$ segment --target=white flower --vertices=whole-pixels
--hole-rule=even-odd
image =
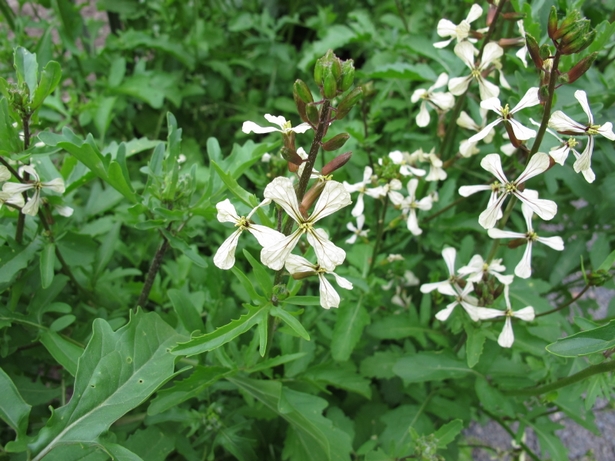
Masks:
[[[359,236],[365,238],[370,230],[362,230],[365,222],[365,215],[361,215],[356,218],[357,224],[356,228],[352,222],[347,223],[347,229],[354,234],[345,241],[345,242],[349,244],[354,244]]]
[[[287,134],[291,132],[298,133],[304,133],[312,127],[307,123],[302,123],[296,127],[292,127],[291,122],[286,120],[283,116],[274,116],[269,114],[265,114],[264,118],[271,123],[280,127],[279,128],[271,127],[263,127],[251,121],[244,122],[242,126],[242,131],[247,134],[252,133],[262,134],[274,132],[280,132],[284,134]]]
[[[522,62],[527,69],[527,60],[526,58],[528,53],[526,37],[526,32],[525,32],[523,20],[517,21],[517,25],[519,29],[520,34],[523,40],[523,45],[515,54]]]
[[[538,198],[528,189],[520,190],[519,186],[529,179],[547,170],[550,166],[550,157],[543,153],[536,153],[531,158],[525,169],[515,181],[509,181],[503,171],[499,154],[489,154],[482,159],[481,166],[486,170],[490,172],[498,179],[500,186],[497,196],[492,195],[487,209],[479,215],[479,224],[486,229],[492,228],[501,215],[501,208],[506,197],[510,194],[515,196],[529,207],[544,220],[551,220],[557,212],[557,204],[552,201]],[[484,186],[465,186],[464,192],[470,194],[484,189]],[[463,196],[461,187],[459,191]]]
[[[19,207],[23,207],[25,202],[23,197],[21,193],[12,194],[7,192],[0,192],[0,209],[4,203],[8,203],[15,206]]]
[[[402,255],[398,254],[390,254],[387,256],[387,260],[390,264],[391,263],[398,261],[403,261],[404,259],[404,257]]]
[[[6,181],[10,179],[11,178],[11,174],[7,167],[3,165],[0,165],[0,182]]]
[[[550,237],[539,237],[533,228],[532,223],[533,210],[525,203],[521,206],[527,229],[527,233],[520,233],[502,230],[494,228],[488,230],[488,235],[494,239],[504,238],[523,239],[527,240],[527,245],[525,249],[524,254],[521,260],[515,268],[515,275],[521,278],[529,278],[531,274],[531,259],[533,242],[537,241],[546,245],[558,251],[563,251],[564,247],[564,242],[562,238],[558,236]],[[534,191],[526,191],[530,196],[533,195],[537,198],[538,194]]]
[[[501,264],[502,259],[493,259],[490,263],[486,263],[481,256],[477,254],[472,257],[468,265],[461,268],[457,271],[460,276],[468,276],[467,280],[471,282],[479,282],[484,279],[485,275],[490,274],[492,275],[503,284],[508,284],[512,283],[514,275],[505,275],[500,273],[505,271],[506,267]]]
[[[389,158],[393,161],[393,163],[400,166],[400,173],[404,176],[423,176],[426,174],[425,170],[417,168],[413,166],[414,160],[418,156],[415,156],[416,152],[411,155],[406,152],[402,152],[398,150],[397,151],[393,151],[388,154]],[[420,151],[421,157],[422,158],[424,152]]]
[[[301,178],[306,165],[306,161],[308,158],[308,154],[303,147],[299,147],[296,151],[297,155],[304,161],[298,168],[296,173],[298,178]],[[310,175],[310,179],[317,179],[321,177],[319,171],[313,168]]]
[[[300,210],[295,191],[290,178],[278,177],[268,184],[264,192],[264,196],[274,201],[283,208],[286,212],[299,226],[293,233],[280,239],[272,245],[264,247],[261,253],[261,262],[275,271],[281,269],[290,253],[297,243],[302,234],[307,234],[307,240],[314,249],[320,266],[326,270],[333,271],[335,267],[343,262],[346,256],[345,252],[330,241],[326,232],[322,229],[314,229],[314,224],[319,220],[335,212],[351,203],[350,195],[341,183],[334,181],[327,181],[311,215],[305,218]]]
[[[446,308],[438,312],[435,317],[441,321],[447,320],[453,310],[457,305],[461,305],[473,321],[478,321],[480,318],[478,314],[480,308],[477,306],[478,300],[469,294],[473,291],[473,284],[468,281],[464,288],[461,290],[459,286],[455,285],[449,285],[443,294],[455,296],[455,301],[447,305]]]
[[[219,222],[232,222],[237,228],[223,243],[219,248],[213,258],[214,263],[219,269],[227,270],[234,266],[235,260],[235,252],[238,242],[239,237],[244,230],[246,230],[256,237],[260,245],[264,247],[272,244],[285,237],[283,234],[275,230],[262,225],[256,224],[250,221],[251,216],[256,212],[259,207],[269,204],[271,200],[266,199],[258,205],[245,217],[239,215],[228,198],[216,205],[218,211],[217,218]]]
[[[29,198],[27,202],[22,208],[22,213],[32,216],[36,215],[42,202],[40,194],[43,188],[49,189],[60,194],[64,193],[65,189],[64,181],[59,177],[47,182],[41,182],[39,175],[32,166],[27,165],[20,167],[19,172],[21,177],[26,173],[30,175],[33,179],[26,183],[10,183],[8,182],[3,185],[2,191],[9,194],[15,195],[34,188],[34,195]]]
[[[483,11],[481,7],[477,4],[473,4],[467,17],[458,25],[456,25],[449,20],[445,19],[440,20],[437,26],[437,34],[441,37],[450,37],[450,39],[435,43],[433,47],[442,48],[446,47],[454,38],[459,42],[463,40],[468,39],[471,28],[470,24],[480,17]]]
[[[368,184],[371,184],[373,172],[372,167],[366,166],[364,170],[363,180],[355,184],[350,184],[344,181],[343,185],[348,193],[359,192],[356,203],[351,212],[352,216],[357,217],[363,214],[364,210],[364,194],[366,193]]]
[[[440,88],[446,85],[448,81],[448,75],[445,73],[441,73],[434,84],[427,89],[419,89],[415,90],[411,98],[411,102],[415,103],[422,99],[419,112],[416,118],[417,125],[420,127],[424,127],[428,125],[430,121],[430,116],[426,106],[428,101],[438,112],[445,112],[453,108],[454,104],[454,96],[448,92],[434,92],[433,90]]]
[[[285,267],[293,276],[297,274],[301,278],[311,275],[317,275],[320,282],[319,295],[320,293],[320,303],[323,308],[327,309],[340,307],[339,306],[341,300],[340,297],[329,281],[325,278],[325,274],[329,274],[333,276],[340,287],[349,290],[353,289],[353,284],[346,279],[336,274],[331,270],[326,269],[317,264],[313,264],[301,256],[295,255],[290,255],[286,260]]]
[[[452,284],[456,282],[457,278],[455,271],[456,248],[451,247],[443,248],[442,254],[449,273],[449,278],[443,281],[439,282],[428,283],[421,285],[420,290],[423,293],[429,293],[436,289],[443,294],[450,294],[452,289]]]
[[[416,277],[412,271],[406,270],[404,273],[401,283],[397,283],[395,286],[395,293],[391,299],[391,303],[404,308],[408,308],[410,305],[413,296],[407,294],[405,287],[413,286],[417,286],[420,282],[418,278]],[[383,289],[388,289],[392,286],[393,282],[392,279],[390,285],[385,288],[383,285]]]
[[[502,107],[499,98],[494,98],[486,99],[481,102],[481,107],[485,109],[492,110],[500,115],[497,119],[484,127],[480,132],[469,138],[468,142],[476,142],[486,137],[496,125],[504,121],[510,125],[515,136],[519,140],[527,140],[536,136],[536,131],[528,128],[524,126],[512,117],[515,113],[525,108],[534,106],[540,103],[537,86],[529,89],[516,106],[511,110],[506,106]]]
[[[462,110],[456,122],[458,126],[478,132],[482,130],[486,123],[486,118],[487,110],[482,108],[480,111],[482,121],[481,125],[477,124],[465,111]],[[469,157],[480,152],[476,147],[477,142],[472,142],[468,139],[460,142],[459,153],[464,157]],[[490,143],[495,135],[495,130],[491,129],[483,139],[485,143]]]
[[[443,168],[443,163],[439,157],[435,153],[433,148],[430,153],[425,155],[427,159],[430,163],[430,170],[428,174],[425,178],[426,181],[438,181],[447,179],[447,174]]]
[[[454,50],[456,55],[469,67],[471,71],[470,75],[463,77],[458,77],[450,79],[448,88],[453,95],[458,96],[466,92],[471,81],[475,79],[479,85],[480,98],[483,100],[499,96],[499,88],[494,84],[486,80],[482,75],[492,62],[503,55],[503,50],[497,43],[493,42],[488,43],[484,49],[481,62],[475,66],[475,58],[476,50],[471,43],[465,41],[457,44]]]
[[[398,192],[390,194],[391,201],[394,205],[399,206],[404,214],[408,213],[407,224],[408,230],[414,235],[419,235],[423,232],[419,227],[416,212],[417,209],[424,210],[428,210],[432,208],[433,200],[431,196],[427,196],[418,201],[416,198],[416,190],[418,186],[418,179],[414,178],[407,183],[408,197],[404,197]]]
[[[594,136],[601,135],[612,141],[615,141],[615,134],[612,130],[613,126],[611,122],[608,122],[603,125],[598,125],[594,124],[594,118],[589,105],[585,91],[579,89],[573,94],[581,105],[588,118],[588,124],[585,125],[575,121],[566,115],[561,111],[557,111],[552,114],[548,125],[560,133],[568,135],[588,135],[588,141],[582,154],[578,157],[573,166],[575,172],[582,172],[587,170],[591,170],[591,158],[594,146]]]
[[[365,193],[370,196],[374,198],[383,198],[387,196],[391,196],[393,194],[397,191],[402,189],[402,184],[400,180],[394,178],[388,183],[378,187],[366,190]]]

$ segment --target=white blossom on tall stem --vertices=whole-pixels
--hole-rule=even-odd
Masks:
[[[293,233],[280,239],[272,245],[264,247],[261,253],[261,261],[267,266],[274,270],[280,270],[301,236],[306,233],[308,242],[314,249],[320,266],[324,269],[331,271],[345,260],[346,254],[344,250],[338,247],[330,241],[326,232],[322,229],[315,229],[314,224],[321,219],[334,213],[342,208],[351,204],[350,195],[341,183],[334,181],[327,181],[317,201],[311,214],[306,219],[302,214],[292,182],[289,178],[277,177],[265,187],[264,196],[274,201],[283,208],[286,212],[299,226]]]
[[[311,128],[309,124],[304,122],[294,128],[289,120],[288,122],[283,116],[274,116],[270,114],[265,114],[264,116],[266,120],[273,124],[278,126],[280,128],[272,127],[263,127],[251,121],[245,121],[242,126],[242,131],[247,134],[251,133],[264,134],[274,132],[280,132],[284,134],[287,134],[291,132],[298,133],[304,133]]]
[[[525,203],[538,215],[545,220],[549,220],[553,218],[557,212],[557,204],[550,200],[540,199],[528,189],[523,189],[519,187],[531,178],[546,171],[550,166],[550,158],[547,154],[541,153],[536,153],[531,158],[525,169],[516,180],[510,181],[507,179],[502,168],[500,157],[498,154],[490,154],[484,157],[481,162],[481,166],[495,176],[501,184],[500,191],[496,199],[490,202],[486,210],[481,213],[479,217],[479,223],[483,228],[488,229],[493,228],[497,220],[501,215],[501,208],[506,197],[511,194],[515,196],[524,203]]]
[[[504,284],[508,284],[512,283],[514,275],[508,275],[502,274],[507,268],[502,264],[502,259],[495,259],[488,263],[484,261],[481,255],[476,254],[471,259],[468,265],[464,266],[457,271],[460,276],[467,276],[467,281],[476,283],[482,281],[486,275],[492,275],[499,281]]]
[[[486,119],[487,109],[481,108],[480,113],[482,121],[480,125],[473,120],[467,112],[463,111],[462,110],[456,122],[458,126],[477,132],[481,131],[486,126]],[[468,139],[461,141],[459,149],[459,154],[466,158],[478,153],[480,151],[476,148],[477,142],[472,142]],[[491,129],[483,139],[484,143],[490,143],[495,135],[495,130]]]
[[[424,127],[428,125],[430,121],[430,116],[427,107],[427,103],[429,103],[439,112],[445,112],[453,108],[454,104],[455,104],[454,97],[450,92],[434,92],[435,89],[445,86],[448,82],[448,75],[445,73],[441,73],[434,84],[427,89],[418,89],[413,92],[410,102],[415,103],[422,99],[418,115],[416,117],[416,122],[419,127]]]
[[[437,289],[441,294],[450,294],[454,283],[458,280],[455,270],[456,249],[452,247],[447,247],[442,250],[442,255],[448,270],[449,276],[446,280],[438,282],[428,283],[421,285],[420,290],[423,293],[429,293],[432,291]]]
[[[513,109],[509,109],[507,105],[503,108],[500,101],[497,97],[484,100],[481,103],[481,108],[493,111],[500,115],[498,118],[484,127],[481,131],[469,138],[468,142],[476,142],[486,137],[496,125],[502,122],[508,123],[517,139],[522,141],[527,140],[536,136],[536,131],[526,127],[513,118],[513,115],[524,108],[531,107],[539,104],[538,90],[537,86],[529,89],[520,101]]]
[[[504,238],[523,239],[527,240],[526,247],[523,256],[514,271],[517,276],[525,279],[531,277],[531,266],[532,246],[535,241],[542,243],[558,251],[564,251],[564,242],[562,238],[558,236],[550,237],[540,237],[533,228],[532,221],[533,211],[525,202],[522,206],[523,215],[526,223],[527,229],[527,233],[522,233],[507,231],[495,228],[489,229],[487,234],[492,238],[499,239]],[[534,191],[526,191],[528,194],[533,195],[537,198],[538,194]]]
[[[594,136],[601,135],[610,140],[615,142],[615,134],[612,130],[613,126],[611,122],[607,122],[602,125],[598,125],[594,124],[594,118],[589,105],[586,92],[582,90],[576,90],[574,95],[588,118],[588,124],[582,124],[573,120],[561,111],[557,111],[552,114],[549,121],[549,126],[562,134],[571,135],[584,135],[588,136],[588,140],[583,152],[573,165],[575,172],[581,172],[591,169],[591,158],[594,146]]]
[[[450,39],[434,43],[434,47],[439,48],[444,48],[455,39],[459,42],[467,39],[477,41],[468,37],[471,29],[470,24],[480,17],[482,15],[483,11],[482,7],[477,4],[473,4],[466,19],[462,20],[459,25],[454,24],[453,22],[447,19],[442,19],[438,22],[437,29],[437,34],[441,37],[450,37]]]
[[[468,281],[462,290],[458,285],[447,286],[441,293],[448,295],[455,296],[455,300],[440,311],[435,316],[439,321],[446,321],[454,309],[457,305],[461,305],[473,321],[478,321],[482,312],[483,317],[490,311],[495,309],[482,308],[478,306],[478,299],[469,294],[473,291],[473,284]]]
[[[359,215],[356,219],[357,223],[356,227],[352,222],[347,223],[347,229],[354,234],[345,241],[345,242],[349,244],[354,244],[359,237],[365,238],[370,230],[362,230],[365,222],[365,215]]]
[[[228,198],[216,205],[218,211],[217,216],[218,221],[233,223],[237,228],[223,243],[219,248],[214,256],[213,261],[216,266],[221,269],[226,270],[230,269],[235,264],[235,253],[239,237],[243,231],[247,230],[256,238],[260,245],[264,247],[273,244],[285,236],[282,233],[265,226],[253,223],[250,219],[259,207],[269,204],[272,200],[266,199],[249,212],[248,216],[240,216]]]
[[[407,186],[408,196],[405,197],[397,191],[395,194],[391,193],[390,198],[392,203],[397,206],[400,207],[403,213],[408,214],[407,223],[408,230],[414,235],[420,235],[423,231],[418,227],[417,210],[428,210],[432,208],[433,200],[431,196],[427,196],[418,201],[416,198],[416,190],[418,186],[418,179],[414,178],[408,182]]]
[[[398,150],[397,151],[393,151],[388,154],[389,157],[395,165],[400,165],[400,174],[404,176],[425,176],[426,171],[422,169],[413,166],[415,159],[419,156],[415,155],[412,155],[406,152],[402,152]],[[421,149],[420,152],[420,158],[424,161],[424,155]]]
[[[42,202],[41,195],[41,190],[45,188],[61,194],[65,192],[65,187],[63,179],[57,178],[47,182],[42,182],[39,175],[32,166],[26,165],[19,168],[19,175],[23,177],[25,173],[29,174],[33,179],[24,183],[5,182],[2,188],[2,191],[11,195],[21,194],[23,192],[31,189],[35,190],[33,196],[28,198],[27,202],[22,208],[22,213],[27,215],[34,216],[38,213],[39,208]]]
[[[426,154],[426,158],[430,164],[430,168],[429,172],[425,178],[426,181],[442,181],[447,178],[447,174],[443,167],[443,163],[442,161],[435,152],[433,148],[430,153]]]
[[[326,279],[325,274],[329,274],[333,276],[340,287],[349,290],[353,289],[352,283],[343,277],[336,274],[331,270],[326,269],[318,264],[313,264],[303,257],[296,255],[289,255],[285,262],[286,269],[294,276],[301,278],[311,275],[317,275],[320,283],[319,290],[321,306],[326,309],[335,308],[339,307],[341,299],[339,295],[333,287],[331,283]]]
[[[343,185],[346,190],[350,193],[359,192],[356,203],[351,212],[352,216],[357,217],[363,214],[364,210],[364,194],[368,191],[367,186],[371,184],[373,172],[372,168],[370,166],[366,166],[364,170],[363,179],[359,182],[355,184],[350,184],[344,181]]]
[[[476,48],[470,43],[466,41],[458,43],[455,47],[454,52],[466,65],[471,71],[470,75],[463,77],[450,78],[448,88],[453,95],[458,96],[466,92],[469,85],[472,80],[478,81],[480,96],[481,100],[497,97],[499,94],[499,88],[494,84],[486,80],[482,75],[492,62],[503,55],[503,50],[497,43],[493,42],[488,43],[484,48],[481,61],[475,65]]]

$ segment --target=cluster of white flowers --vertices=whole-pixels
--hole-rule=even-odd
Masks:
[[[491,319],[501,316],[506,317],[504,328],[498,338],[498,344],[502,347],[511,347],[514,341],[511,317],[515,317],[527,321],[532,321],[535,316],[533,307],[528,306],[516,311],[512,310],[509,297],[509,288],[514,279],[513,275],[501,274],[507,269],[501,263],[501,259],[497,259],[487,263],[478,255],[473,256],[469,264],[455,271],[456,250],[451,247],[443,248],[442,254],[449,274],[448,279],[438,282],[421,284],[420,291],[424,293],[429,293],[436,290],[442,294],[455,297],[453,301],[435,315],[439,321],[446,321],[456,306],[460,305],[473,321]],[[471,294],[474,289],[474,284],[485,280],[489,275],[493,275],[504,287],[506,311],[478,306],[479,300]]]
[[[37,215],[43,200],[41,196],[41,191],[45,189],[62,194],[65,190],[64,181],[59,177],[47,182],[42,182],[34,167],[27,165],[19,167],[18,173],[22,178],[26,173],[31,178],[26,182],[21,183],[11,182],[5,182],[0,193],[0,208],[5,202],[20,208],[23,214],[33,216]],[[72,208],[65,206],[57,206],[56,209],[61,216],[71,216],[73,212]],[[8,181],[11,177],[9,170],[4,166],[0,166],[0,181]],[[32,194],[25,203],[22,193],[29,190],[34,190],[33,196]]]

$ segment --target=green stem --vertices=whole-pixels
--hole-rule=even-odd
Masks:
[[[590,285],[586,285],[577,295],[570,300],[560,306],[557,307],[553,309],[536,315],[536,317],[539,317],[548,315],[559,311],[567,307],[576,301],[584,295],[586,291],[590,288]]]
[[[560,379],[552,383],[531,388],[519,389],[508,389],[503,391],[508,395],[517,396],[536,396],[550,392],[586,379],[594,375],[614,371],[615,369],[615,361],[610,361],[590,366],[583,370],[565,378]]]
[[[22,115],[22,123],[24,134],[24,151],[28,150],[30,143],[30,129],[29,125],[31,116],[28,112]],[[22,212],[18,215],[18,219],[16,227],[16,234],[15,239],[18,244],[21,244],[23,240],[23,235],[25,224],[25,216]],[[24,200],[28,201],[26,192],[23,192]],[[26,172],[24,175],[24,180],[28,179],[29,176]]]
[[[515,433],[505,424],[503,420],[494,414],[484,408],[481,409],[481,410],[500,425],[514,440],[516,438]],[[522,441],[518,441],[519,444],[522,448],[533,460],[537,461],[541,461],[539,457]]]
[[[160,267],[163,257],[170,245],[168,240],[163,234],[162,236],[163,240],[153,258],[141,292],[137,302],[136,307],[140,307],[144,308],[152,288],[156,276]],[[167,231],[171,231],[171,224],[168,224]]]
[[[388,206],[389,200],[388,195],[385,198],[382,208],[380,217],[378,220],[377,234],[372,253],[371,258],[368,274],[373,270],[380,247],[383,240],[384,229],[384,225],[386,213]]]

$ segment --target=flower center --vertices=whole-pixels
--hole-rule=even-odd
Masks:
[[[586,131],[588,135],[593,136],[599,134],[599,132],[598,130],[600,129],[601,125],[589,125],[591,126],[587,127]]]
[[[568,147],[570,148],[574,148],[578,143],[575,138],[571,137],[570,137],[567,142]]]

